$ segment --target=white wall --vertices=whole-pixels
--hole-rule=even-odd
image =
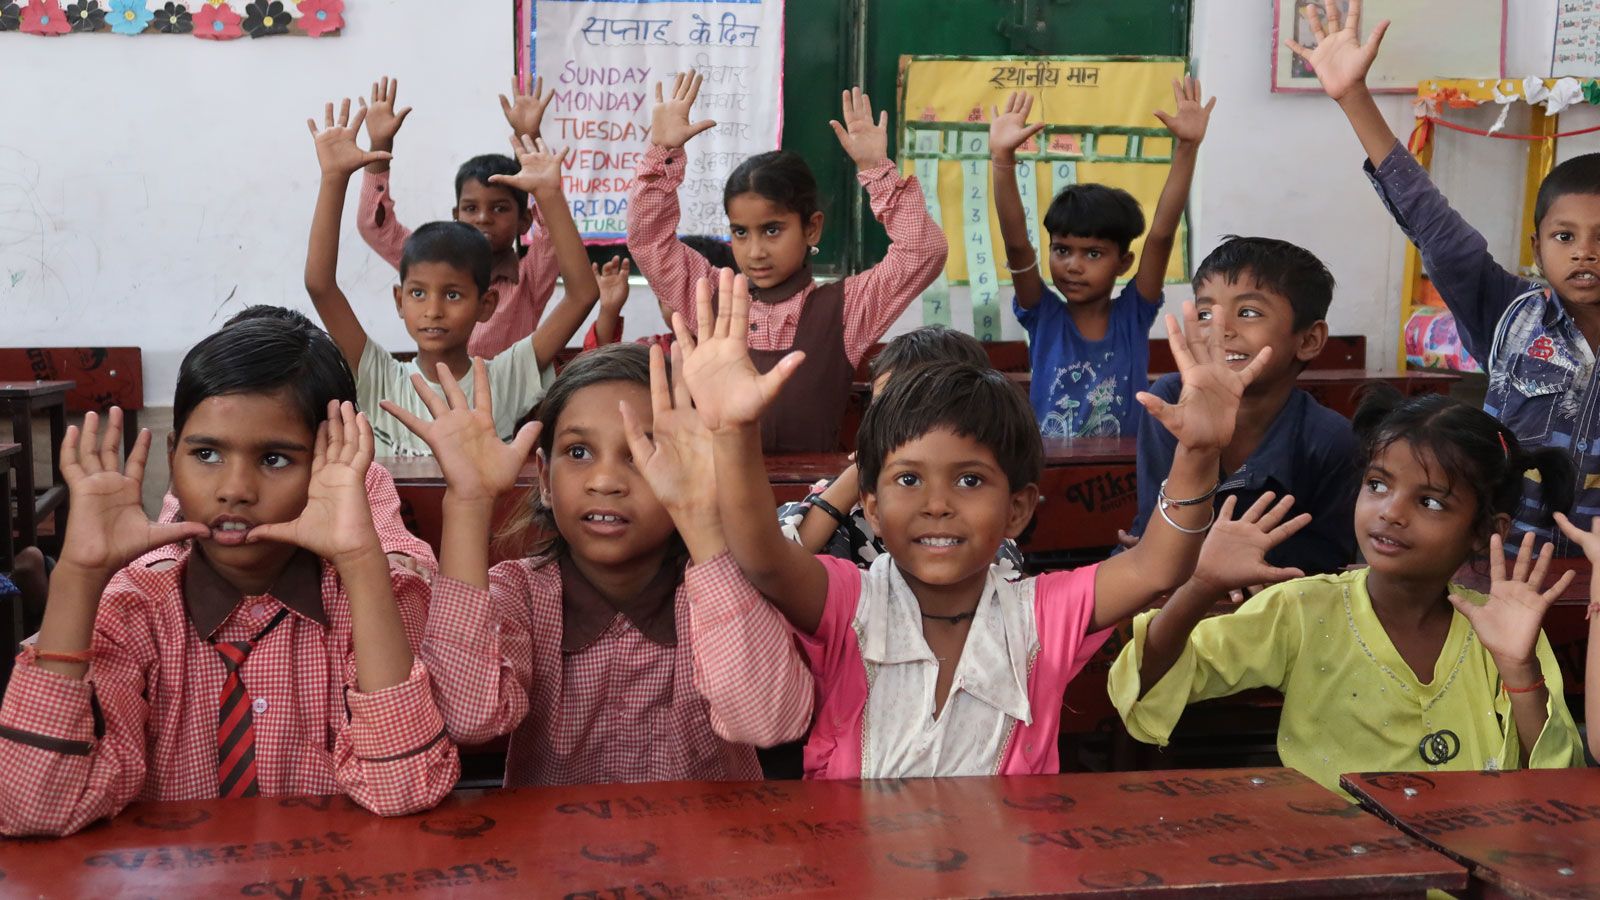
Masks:
[[[511,5],[495,0],[455,0],[452,17],[431,17],[425,28],[405,0],[368,0],[350,6],[350,27],[335,39],[282,38],[220,45],[192,39],[0,35],[0,83],[20,87],[0,93],[0,301],[8,345],[137,345],[144,348],[147,404],[169,406],[178,362],[187,347],[245,304],[274,303],[310,310],[301,285],[305,233],[318,179],[305,121],[329,97],[355,94],[385,71],[401,77],[403,102],[417,106],[398,141],[395,189],[406,219],[416,222],[449,214],[453,169],[468,155],[500,149],[504,128],[495,98],[511,72]],[[1273,95],[1266,80],[1272,12],[1266,0],[1196,0],[1193,51],[1206,90],[1220,99],[1201,159],[1191,206],[1196,261],[1228,233],[1273,235],[1303,244],[1326,260],[1341,284],[1330,317],[1333,332],[1368,334],[1374,365],[1394,364],[1404,244],[1360,172],[1361,150],[1335,105],[1318,95]],[[1441,139],[1436,171],[1447,192],[1511,259],[1520,147],[1503,141]],[[347,217],[341,279],[376,338],[402,347],[406,336],[387,299],[394,274],[362,245]],[[1547,73],[1556,0],[1510,0],[1508,74]],[[628,313],[629,337],[661,330],[648,289],[638,285]],[[1411,127],[1410,99],[1396,95],[1379,101],[1402,137]],[[1600,122],[1600,114],[1587,108],[1566,114],[1567,128]],[[964,290],[951,299],[956,322],[971,321]],[[1568,142],[1561,153],[1600,148],[1596,139]],[[920,324],[915,305],[891,333]],[[1168,290],[1169,304],[1190,296],[1182,287]],[[1007,312],[1006,335],[1021,336]]]

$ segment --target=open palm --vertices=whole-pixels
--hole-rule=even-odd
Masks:
[[[428,444],[443,473],[448,489],[458,500],[490,500],[512,489],[523,466],[527,463],[540,428],[538,422],[525,425],[509,445],[500,438],[494,420],[491,392],[485,365],[481,358],[474,358],[472,367],[475,407],[445,364],[440,363],[437,371],[444,397],[431,388],[419,373],[412,375],[412,386],[433,417],[428,422],[389,401],[381,401],[382,408]]]
[[[1202,141],[1206,133],[1211,113],[1216,103],[1215,96],[1208,102],[1202,103],[1203,93],[1198,79],[1191,77],[1172,81],[1176,107],[1175,112],[1155,111],[1154,115],[1168,130],[1175,140],[1196,145]]]
[[[336,118],[332,101],[326,104],[323,126],[320,131],[314,119],[307,118],[308,128],[313,136],[319,165],[324,175],[348,175],[371,163],[392,159],[389,152],[362,150],[356,139],[367,113],[366,109],[359,109],[352,120],[350,112],[350,99],[345,97]]]
[[[660,344],[652,344],[650,351],[652,425],[647,433],[638,414],[624,402],[621,410],[630,451],[640,471],[656,496],[669,511],[678,511],[692,505],[711,510],[716,508],[714,459],[711,434],[692,405],[691,395],[684,377],[683,345],[674,343],[672,374],[670,385]]]
[[[530,194],[542,191],[558,191],[561,187],[562,166],[570,153],[570,146],[557,154],[539,138],[524,134],[511,136],[511,145],[520,167],[520,171],[513,175],[495,174],[490,176],[490,184],[503,184]]]
[[[373,456],[373,438],[370,423],[350,402],[329,401],[328,417],[318,428],[306,504],[298,517],[288,522],[257,525],[246,536],[247,542],[270,541],[295,545],[337,565],[367,553],[381,551],[365,487],[365,476]]]
[[[1349,0],[1348,12],[1341,18],[1336,0],[1326,0],[1320,12],[1314,3],[1304,7],[1304,15],[1317,42],[1314,47],[1308,48],[1291,39],[1284,43],[1313,70],[1327,95],[1336,100],[1341,99],[1353,89],[1363,84],[1377,54],[1389,22],[1384,20],[1375,27],[1365,43],[1361,41],[1360,28],[1362,0]]]
[[[860,170],[869,169],[886,160],[888,143],[887,110],[881,111],[874,122],[870,98],[859,86],[841,93],[843,123],[834,119],[830,124],[843,148]]]
[[[1202,546],[1192,578],[1220,592],[1230,592],[1253,585],[1272,584],[1304,576],[1300,569],[1273,567],[1266,560],[1264,555],[1311,522],[1311,515],[1303,513],[1285,522],[1286,517],[1293,504],[1293,496],[1287,495],[1274,504],[1274,493],[1264,492],[1238,519],[1233,517],[1236,501],[1234,495],[1225,498]]]
[[[502,111],[514,135],[540,136],[542,117],[555,95],[554,89],[545,92],[542,77],[536,77],[531,93],[522,89],[523,79],[518,76],[512,76],[512,100],[503,95],[499,96]]]
[[[1533,556],[1534,536],[1530,531],[1523,536],[1511,575],[1507,576],[1503,542],[1498,534],[1491,536],[1490,549],[1491,585],[1487,601],[1480,606],[1454,594],[1449,597],[1451,603],[1471,624],[1479,640],[1497,662],[1525,663],[1533,660],[1542,622],[1549,609],[1575,577],[1575,573],[1569,570],[1548,590],[1541,591],[1540,586],[1546,578],[1553,555],[1553,545],[1546,543],[1535,561]]]
[[[1177,440],[1180,445],[1190,450],[1216,450],[1226,446],[1232,437],[1240,401],[1245,390],[1258,376],[1270,358],[1272,348],[1263,348],[1242,371],[1235,371],[1226,363],[1220,328],[1201,328],[1194,302],[1183,304],[1184,328],[1181,332],[1176,318],[1168,313],[1166,320],[1168,339],[1182,382],[1182,389],[1176,403],[1169,404],[1149,392],[1139,392],[1135,397]]]
[[[775,401],[785,381],[805,358],[799,350],[786,356],[769,373],[759,373],[750,357],[747,344],[749,296],[747,281],[743,275],[736,276],[727,268],[719,274],[717,312],[712,315],[710,282],[703,278],[697,283],[696,304],[699,338],[693,338],[679,313],[673,314],[673,326],[683,357],[683,375],[705,427],[712,430],[753,425]]]
[[[691,138],[717,125],[712,119],[691,122],[690,115],[704,77],[696,72],[675,74],[671,97],[664,97],[661,83],[657,83],[655,89],[655,104],[652,110],[650,137],[653,144],[668,148],[682,148]]]
[[[1005,109],[991,106],[990,143],[991,153],[1003,156],[1012,154],[1028,140],[1046,127],[1044,123],[1027,124],[1027,119],[1033,107],[1033,97],[1022,91],[1013,91],[1007,98]]]

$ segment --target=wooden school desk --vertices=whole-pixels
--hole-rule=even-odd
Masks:
[[[53,515],[53,540],[58,543],[64,536],[69,493],[60,471],[60,448],[66,432],[66,396],[76,383],[70,380],[10,382],[0,383],[0,416],[8,417],[11,423],[12,441],[21,445],[20,458],[15,465],[17,508],[16,524],[17,542],[21,547],[38,545],[39,522]],[[50,425],[50,477],[44,486],[35,486],[34,469],[35,454],[32,423],[35,413],[47,413]]]
[[[618,898],[798,895],[815,897],[1146,896],[1273,897],[1422,896],[1426,888],[1459,889],[1468,883],[1465,869],[1288,769],[1263,769],[868,782],[668,783],[457,792],[432,812],[392,819],[375,817],[342,798],[264,799],[135,804],[108,824],[59,840],[0,842],[0,864],[7,893],[68,897],[189,895],[262,897],[387,896],[453,889],[472,896]]]
[[[1345,775],[1340,782],[1367,808],[1469,867],[1472,896],[1534,898],[1600,897],[1600,769],[1564,769],[1488,773],[1466,772]]]

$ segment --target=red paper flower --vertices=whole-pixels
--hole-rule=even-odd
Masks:
[[[56,0],[33,0],[30,4],[21,10],[21,30],[27,33],[41,35],[56,35],[68,33],[70,26],[68,19]]]
[[[343,27],[342,14],[343,0],[300,0],[298,7],[299,16],[297,22],[300,29],[311,37],[318,37]]]
[[[217,40],[229,40],[242,37],[241,17],[226,5],[218,5],[208,2],[199,6],[193,13],[193,33],[196,38]]]

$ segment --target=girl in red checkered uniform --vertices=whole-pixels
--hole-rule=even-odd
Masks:
[[[753,745],[767,746],[795,739],[809,719],[813,690],[782,618],[758,598],[727,553],[716,505],[709,436],[689,406],[686,388],[668,383],[662,349],[631,344],[611,344],[578,356],[553,382],[531,423],[508,445],[495,434],[489,387],[481,362],[474,362],[476,409],[444,367],[439,372],[442,398],[416,376],[412,381],[435,418],[426,423],[385,402],[385,407],[429,444],[446,477],[440,575],[435,579],[422,657],[435,675],[435,689],[452,739],[470,745],[510,733],[506,785],[761,778]],[[532,535],[528,556],[489,566],[491,518],[537,446],[539,481],[511,538]]]

